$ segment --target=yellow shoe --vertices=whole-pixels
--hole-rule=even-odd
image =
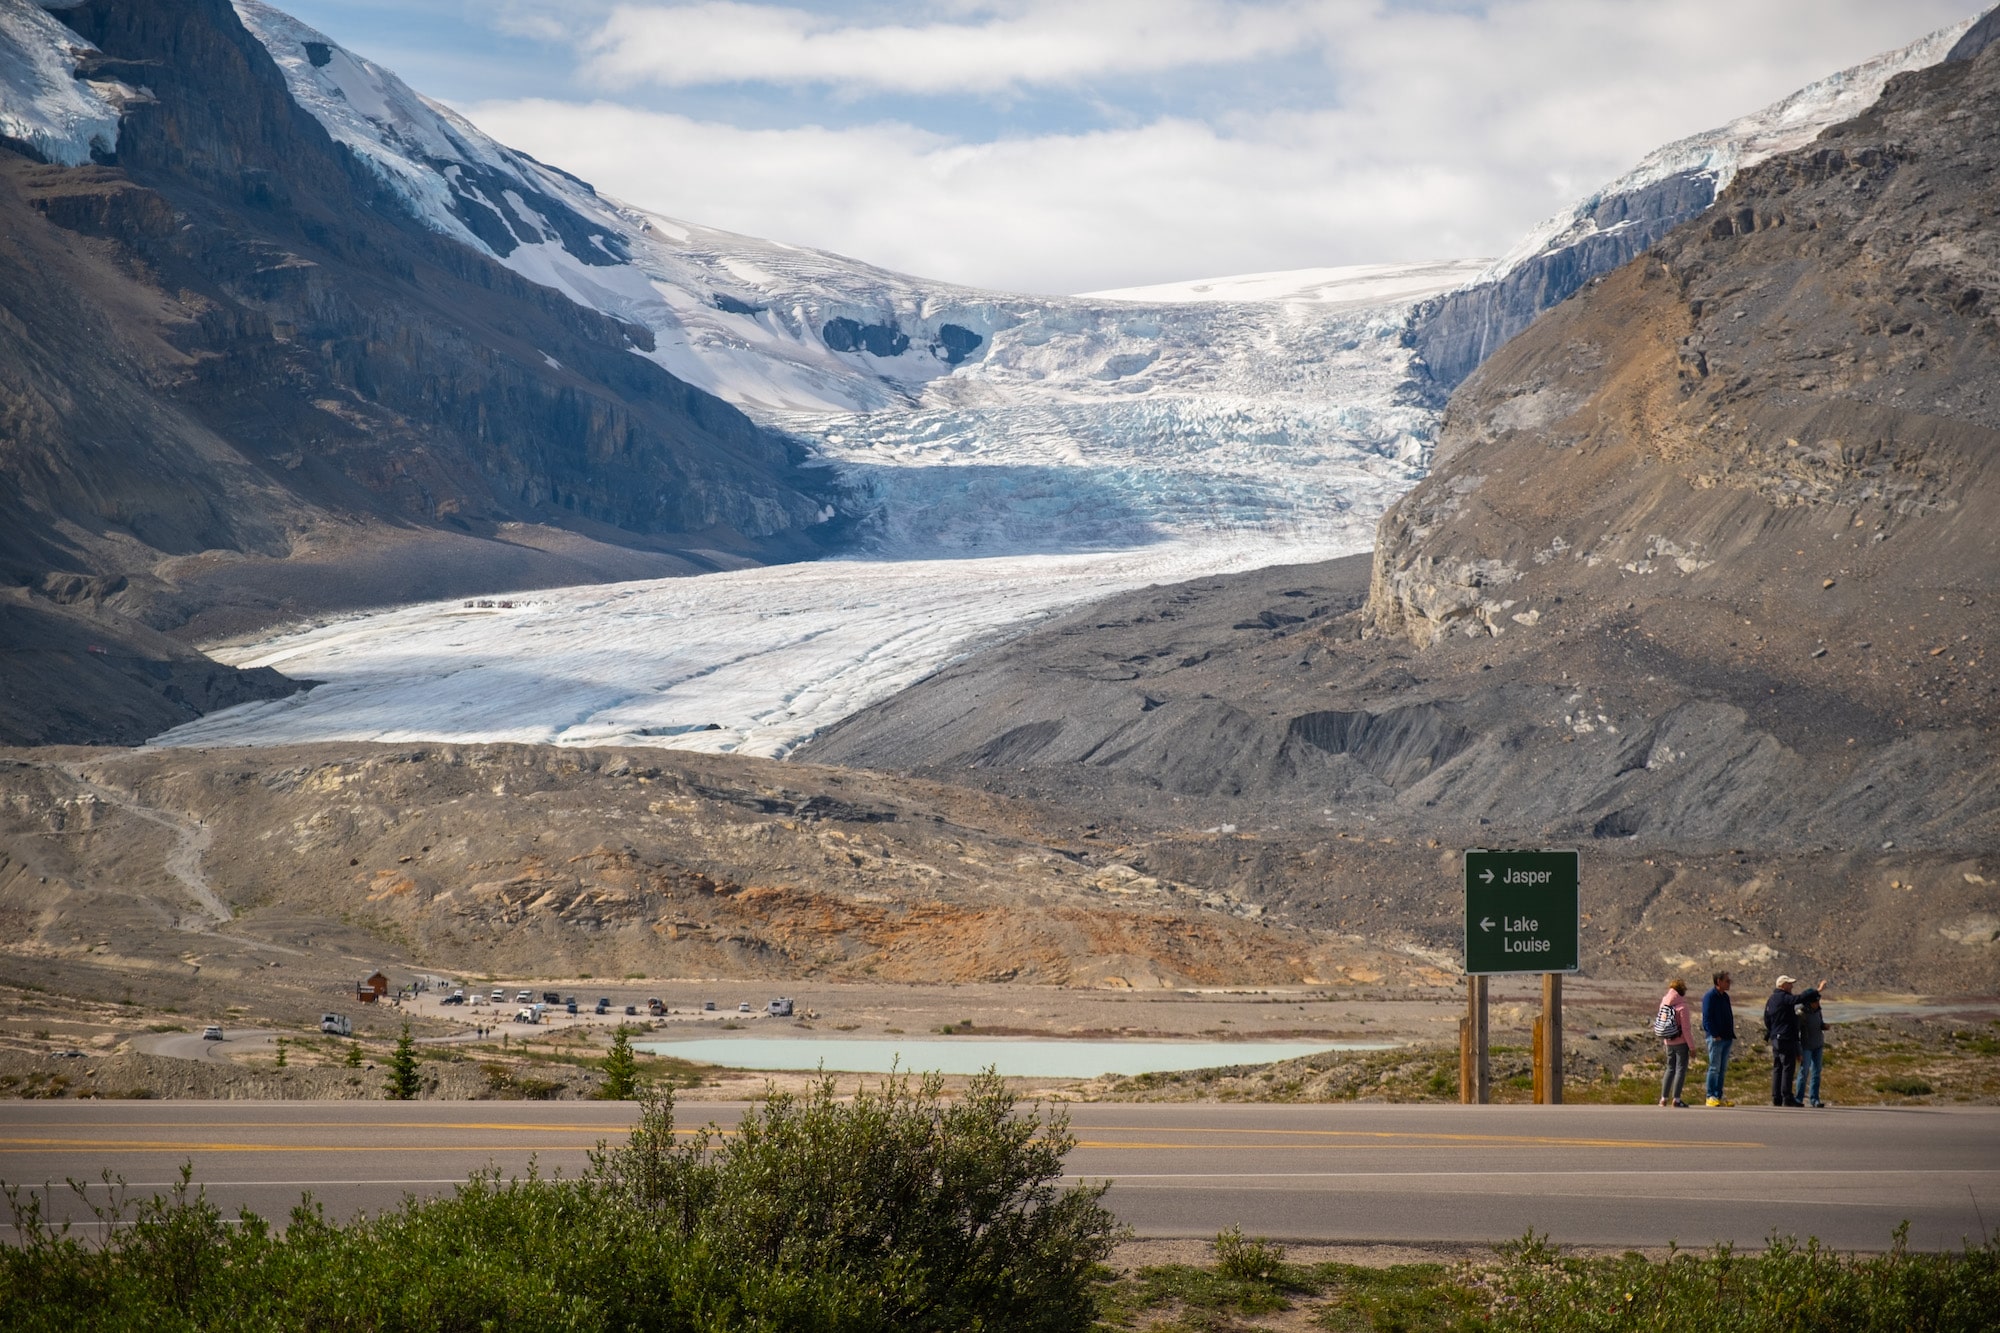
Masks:
[[[1720,1099],[1713,1097],[1706,1098],[1706,1106],[1712,1108],[1719,1107],[1723,1105]]]

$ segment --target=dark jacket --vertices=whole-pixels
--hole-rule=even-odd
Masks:
[[[1789,992],[1775,988],[1765,1006],[1764,1021],[1771,1043],[1778,1045],[1797,1046],[1800,1039],[1800,1027],[1796,1010],[1797,998]]]
[[[1703,997],[1701,1007],[1701,1026],[1708,1037],[1719,1040],[1734,1040],[1736,1036],[1733,1018],[1733,1007],[1728,994],[1717,988],[1711,988]]]
[[[1809,1050],[1822,1050],[1824,1046],[1825,1015],[1818,1003],[1819,993],[1815,990],[1808,990],[1799,996],[1799,1009],[1798,1014],[1802,1048]]]

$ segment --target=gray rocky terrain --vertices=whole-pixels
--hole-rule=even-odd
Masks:
[[[900,770],[1160,819],[1233,825],[1243,890],[1306,921],[1352,921],[1370,899],[1442,931],[1455,887],[1448,854],[1425,870],[1396,854],[1334,854],[1316,883],[1302,829],[1375,847],[1581,844],[1605,912],[1609,962],[1665,968],[1741,957],[1990,989],[2000,977],[2000,693],[1989,668],[2000,570],[2000,344],[1994,138],[1978,129],[2000,116],[2000,53],[1988,49],[1894,81],[1869,113],[1742,174],[1710,211],[1549,314],[1490,359],[1452,398],[1433,473],[1383,519],[1374,558],[1210,580],[1118,597],[961,664],[830,730],[803,752],[816,762]],[[1708,916],[1737,936],[1699,949],[1644,939],[1674,913]]]

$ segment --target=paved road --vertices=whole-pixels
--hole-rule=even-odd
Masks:
[[[228,1064],[232,1055],[244,1051],[269,1052],[278,1033],[274,1030],[225,1027],[223,1040],[208,1040],[198,1031],[184,1033],[146,1034],[134,1038],[134,1048],[144,1054]],[[0,1124],[5,1124],[4,1116],[0,1116]]]
[[[1882,1248],[1898,1221],[1910,1219],[1914,1245],[1947,1249],[2000,1223],[2000,1109],[1664,1110],[1648,1107],[1098,1106],[1072,1108],[1079,1145],[1069,1162],[1076,1176],[1115,1180],[1108,1201],[1143,1236],[1208,1236],[1227,1226],[1290,1240],[1494,1241],[1534,1228],[1565,1242],[1620,1245],[1759,1243],[1773,1231],[1813,1235],[1842,1248]],[[0,1102],[0,1180],[37,1184],[113,1170],[138,1187],[164,1186],[186,1160],[217,1202],[280,1218],[306,1189],[337,1215],[392,1206],[407,1193],[439,1194],[489,1162],[508,1172],[582,1169],[590,1145],[623,1136],[633,1108],[601,1103],[285,1103],[177,1102]],[[741,1106],[695,1103],[683,1119],[733,1124]]]

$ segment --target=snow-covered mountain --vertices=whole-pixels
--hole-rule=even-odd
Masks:
[[[1010,295],[913,278],[842,257],[668,219],[610,201],[576,179],[494,142],[457,114],[413,92],[394,75],[258,0],[236,0],[235,9],[280,65],[295,99],[371,168],[425,224],[588,306],[650,331],[647,355],[672,373],[810,441],[864,499],[869,549],[910,555],[1111,548],[1193,534],[1261,532],[1323,552],[1363,545],[1382,508],[1421,474],[1435,416],[1413,390],[1403,324],[1414,300],[1464,283],[1480,262],[1325,270],[1069,298]]]
[[[1888,80],[1897,74],[1938,64],[1979,20],[1974,16],[1815,82],[1759,110],[1654,150],[1629,170],[1530,231],[1514,247],[1458,289],[1425,302],[1417,314],[1414,341],[1441,392],[1449,392],[1512,336],[1597,276],[1623,265],[1710,205],[1741,169],[1808,143],[1830,126],[1851,118],[1875,102]]]

